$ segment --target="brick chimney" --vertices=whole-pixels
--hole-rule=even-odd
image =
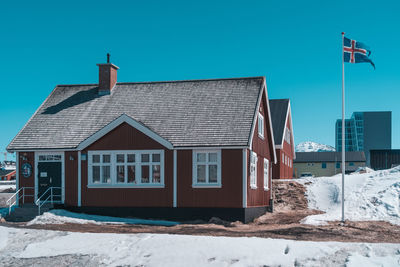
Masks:
[[[111,63],[110,62],[110,56],[111,55],[107,54],[107,63],[103,64],[97,64],[98,67],[99,65],[99,94],[101,95],[110,94],[112,89],[115,85],[117,81],[117,71],[119,68],[115,65]]]

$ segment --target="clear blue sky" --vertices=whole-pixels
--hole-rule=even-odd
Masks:
[[[266,76],[269,98],[291,98],[295,138],[296,143],[308,140],[334,145],[334,121],[341,116],[341,32],[345,30],[347,37],[364,42],[371,47],[373,59],[376,65],[376,71],[368,64],[346,64],[347,118],[354,111],[392,110],[392,148],[400,148],[400,33],[400,1],[294,1],[197,1],[111,1],[3,1],[0,7],[0,72],[1,106],[0,153],[8,144],[57,84],[96,83],[98,78],[98,67],[94,64],[105,62],[107,52],[111,53],[111,61],[119,66],[118,80],[122,82],[171,80],[255,76]]]

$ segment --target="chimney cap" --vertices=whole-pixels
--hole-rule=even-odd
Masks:
[[[100,64],[95,64],[100,67],[101,66],[109,66],[113,67],[113,68],[118,70],[119,68],[119,67],[111,63],[98,63]]]

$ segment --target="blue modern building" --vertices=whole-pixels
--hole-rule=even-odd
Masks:
[[[377,112],[354,112],[350,119],[345,119],[345,151],[364,151],[367,161],[367,165],[370,165],[370,150],[375,149],[391,149],[391,140],[392,138],[391,134],[392,130],[391,123],[391,111],[381,111]],[[338,119],[336,122],[335,133],[335,146],[337,151],[342,151],[342,120]]]

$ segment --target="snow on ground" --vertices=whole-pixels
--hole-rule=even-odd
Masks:
[[[11,189],[15,191],[16,189],[16,185],[15,181],[0,181],[0,194],[3,190],[4,191],[8,189]]]
[[[317,242],[297,241],[281,239],[268,239],[251,237],[224,237],[152,234],[117,234],[95,233],[76,233],[44,230],[22,229],[0,227],[0,265],[4,266],[41,265],[48,262],[52,265],[97,266],[189,266],[193,267],[200,266],[310,266],[400,266],[400,244],[341,243],[337,242]]]
[[[38,216],[31,221],[27,223],[27,225],[48,224],[61,224],[68,223],[85,224],[89,223],[96,224],[135,224],[150,225],[173,226],[179,224],[178,222],[159,220],[151,220],[141,219],[125,218],[105,216],[95,215],[91,215],[83,213],[77,213],[71,212],[64,210],[60,210],[56,209],[44,213],[40,216]]]
[[[400,166],[392,169],[359,174],[345,175],[345,219],[356,221],[386,221],[400,226]],[[330,177],[321,177],[298,179],[297,181],[307,186],[307,196],[309,203],[309,208],[323,211],[327,213],[309,216],[303,219],[302,223],[319,225],[330,221],[334,221],[341,220],[341,194],[342,196],[341,174]]]
[[[310,141],[306,141],[306,142],[299,143],[295,148],[296,152],[321,152],[332,151],[336,151],[335,148],[331,146]]]

